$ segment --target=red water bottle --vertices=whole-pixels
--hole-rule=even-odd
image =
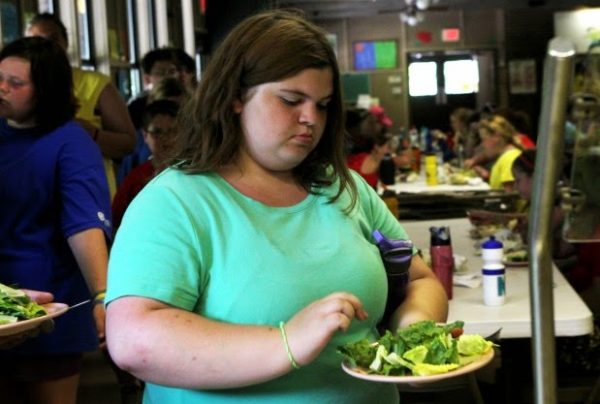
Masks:
[[[438,227],[431,226],[430,229],[431,238],[430,245],[430,252],[432,267],[433,271],[442,284],[446,292],[448,299],[452,299],[453,283],[454,261],[449,228],[444,226]]]

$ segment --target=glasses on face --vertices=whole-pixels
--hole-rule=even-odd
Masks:
[[[8,87],[12,90],[19,90],[24,87],[30,84],[32,82],[24,80],[23,80],[13,76],[5,77],[4,74],[0,73],[0,85],[6,83]]]

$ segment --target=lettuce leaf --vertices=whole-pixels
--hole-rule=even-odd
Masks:
[[[413,375],[420,376],[426,376],[446,373],[450,371],[458,368],[460,366],[457,364],[444,364],[436,365],[424,363],[420,363],[413,367]]]
[[[398,330],[397,334],[386,331],[384,335],[374,342],[367,339],[339,346],[337,351],[346,357],[350,365],[361,367],[371,373],[383,375],[429,375],[445,373],[477,360],[495,345],[478,335],[461,335],[457,337],[452,336],[461,334],[464,323],[459,321],[444,325],[439,325],[432,321],[422,321]]]
[[[33,318],[45,315],[46,313],[44,308],[32,300],[21,290],[12,288],[0,283],[0,324],[4,324]]]
[[[458,339],[457,345],[458,351],[461,355],[467,356],[476,355],[482,355],[488,352],[495,345],[491,342],[486,340],[479,335],[461,335]]]

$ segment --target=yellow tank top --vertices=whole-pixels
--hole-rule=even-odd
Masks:
[[[102,91],[109,82],[111,78],[99,72],[83,70],[73,66],[73,82],[75,95],[79,103],[79,107],[76,118],[89,122],[98,128],[101,128],[101,118],[96,112],[95,108]],[[116,178],[114,164],[110,158],[104,157],[104,166],[111,196],[111,200],[116,191]]]

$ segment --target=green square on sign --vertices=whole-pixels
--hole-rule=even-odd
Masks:
[[[391,41],[379,41],[375,42],[375,53],[376,69],[395,69],[397,66],[397,49],[395,41],[389,40]]]

